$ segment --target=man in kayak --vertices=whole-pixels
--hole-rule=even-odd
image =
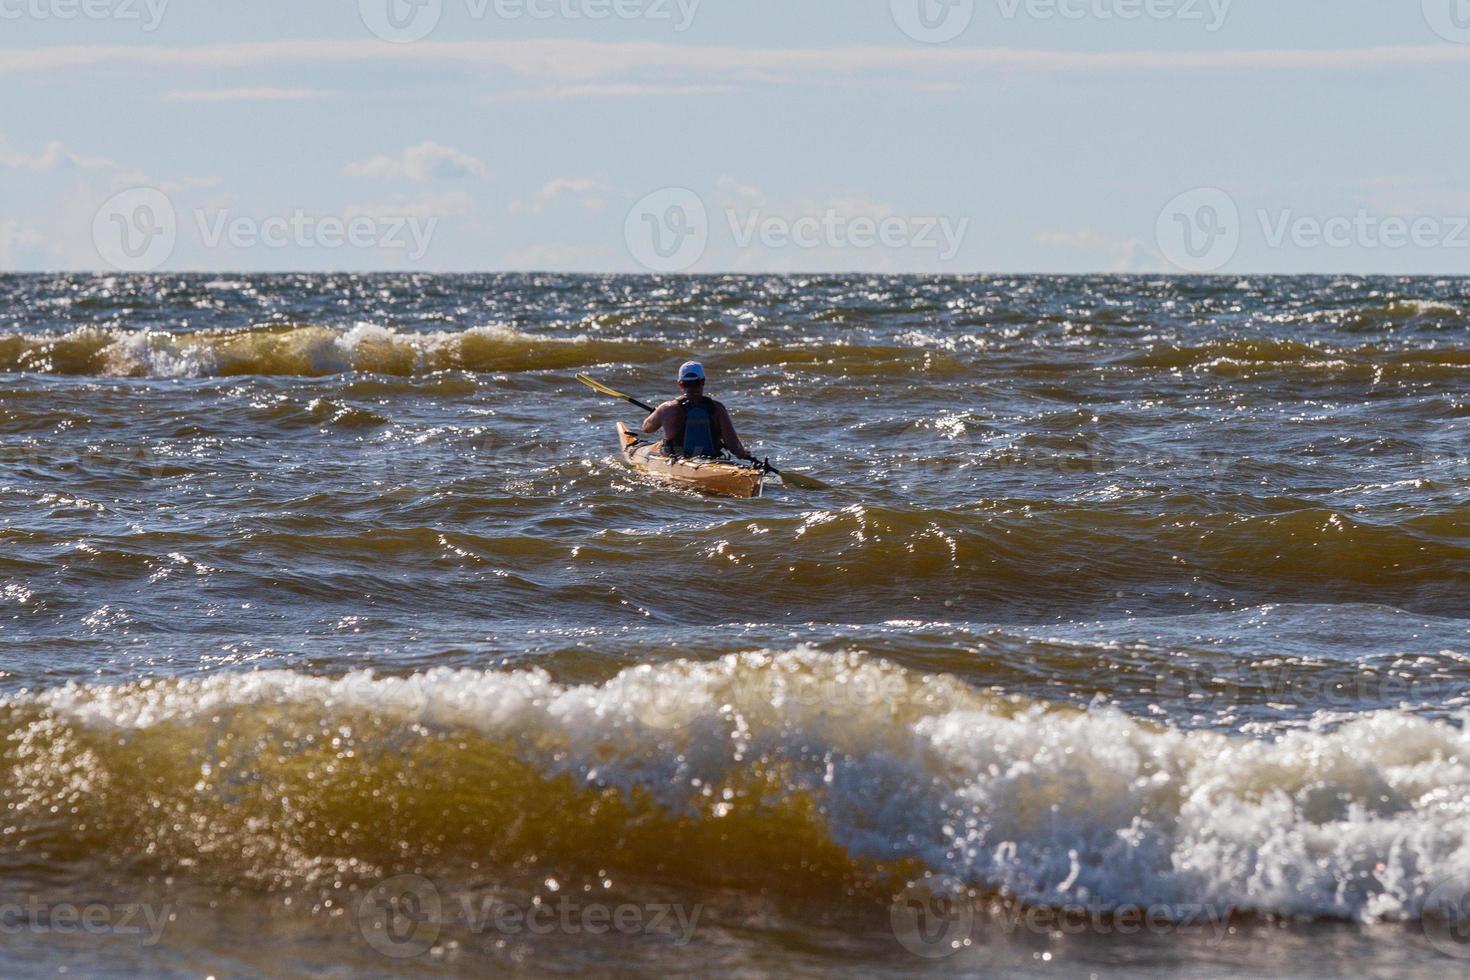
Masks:
[[[740,442],[727,409],[720,403],[704,395],[705,373],[702,363],[691,361],[681,366],[676,379],[683,394],[679,399],[664,402],[642,423],[644,433],[652,433],[662,429],[664,433],[663,450],[668,455],[707,458],[719,458],[725,450],[738,458],[755,461]]]

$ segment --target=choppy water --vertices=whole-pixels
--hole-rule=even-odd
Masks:
[[[1470,465],[1470,281],[1332,279],[403,277],[0,277],[0,892],[32,904],[0,954],[0,972],[309,973],[630,971],[805,974],[862,966],[877,972],[1441,974],[1468,953],[1452,914],[1470,888]],[[677,363],[701,355],[750,448],[836,488],[725,502],[649,486],[617,462],[611,423],[635,413],[574,383],[581,369],[647,398],[665,395]],[[115,926],[119,907],[169,911],[153,939]],[[114,928],[68,934],[61,906],[92,904]],[[550,931],[523,926],[534,909],[567,913]],[[602,934],[582,926],[622,907],[631,918]],[[1125,935],[1131,908],[1153,924]]]

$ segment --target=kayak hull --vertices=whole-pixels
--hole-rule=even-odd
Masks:
[[[617,427],[622,455],[629,466],[659,481],[712,495],[741,498],[753,498],[761,495],[764,474],[757,469],[714,460],[690,460],[664,456],[659,452],[660,442],[646,442],[629,430],[624,423],[618,422]]]

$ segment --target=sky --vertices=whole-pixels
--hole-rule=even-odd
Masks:
[[[1100,273],[1110,272],[1470,274],[1470,0],[373,0],[0,0],[0,271],[371,271]]]

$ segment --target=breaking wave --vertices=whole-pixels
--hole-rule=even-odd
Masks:
[[[1152,725],[1111,710],[1080,711],[994,697],[946,676],[921,675],[857,653],[832,656],[799,649],[634,667],[598,683],[562,684],[541,672],[433,671],[401,678],[355,673],[331,680],[282,670],[113,686],[73,685],[0,702],[3,821],[11,871],[106,858],[116,865],[271,885],[331,876],[366,878],[406,863],[426,872],[472,858],[490,872],[534,861],[541,867],[612,869],[659,876],[671,883],[813,897],[882,890],[929,870],[1023,902],[1171,906],[1208,901],[1244,912],[1358,920],[1415,918],[1437,885],[1470,872],[1470,739],[1460,726],[1384,711],[1331,730],[1297,731],[1270,742]]]

